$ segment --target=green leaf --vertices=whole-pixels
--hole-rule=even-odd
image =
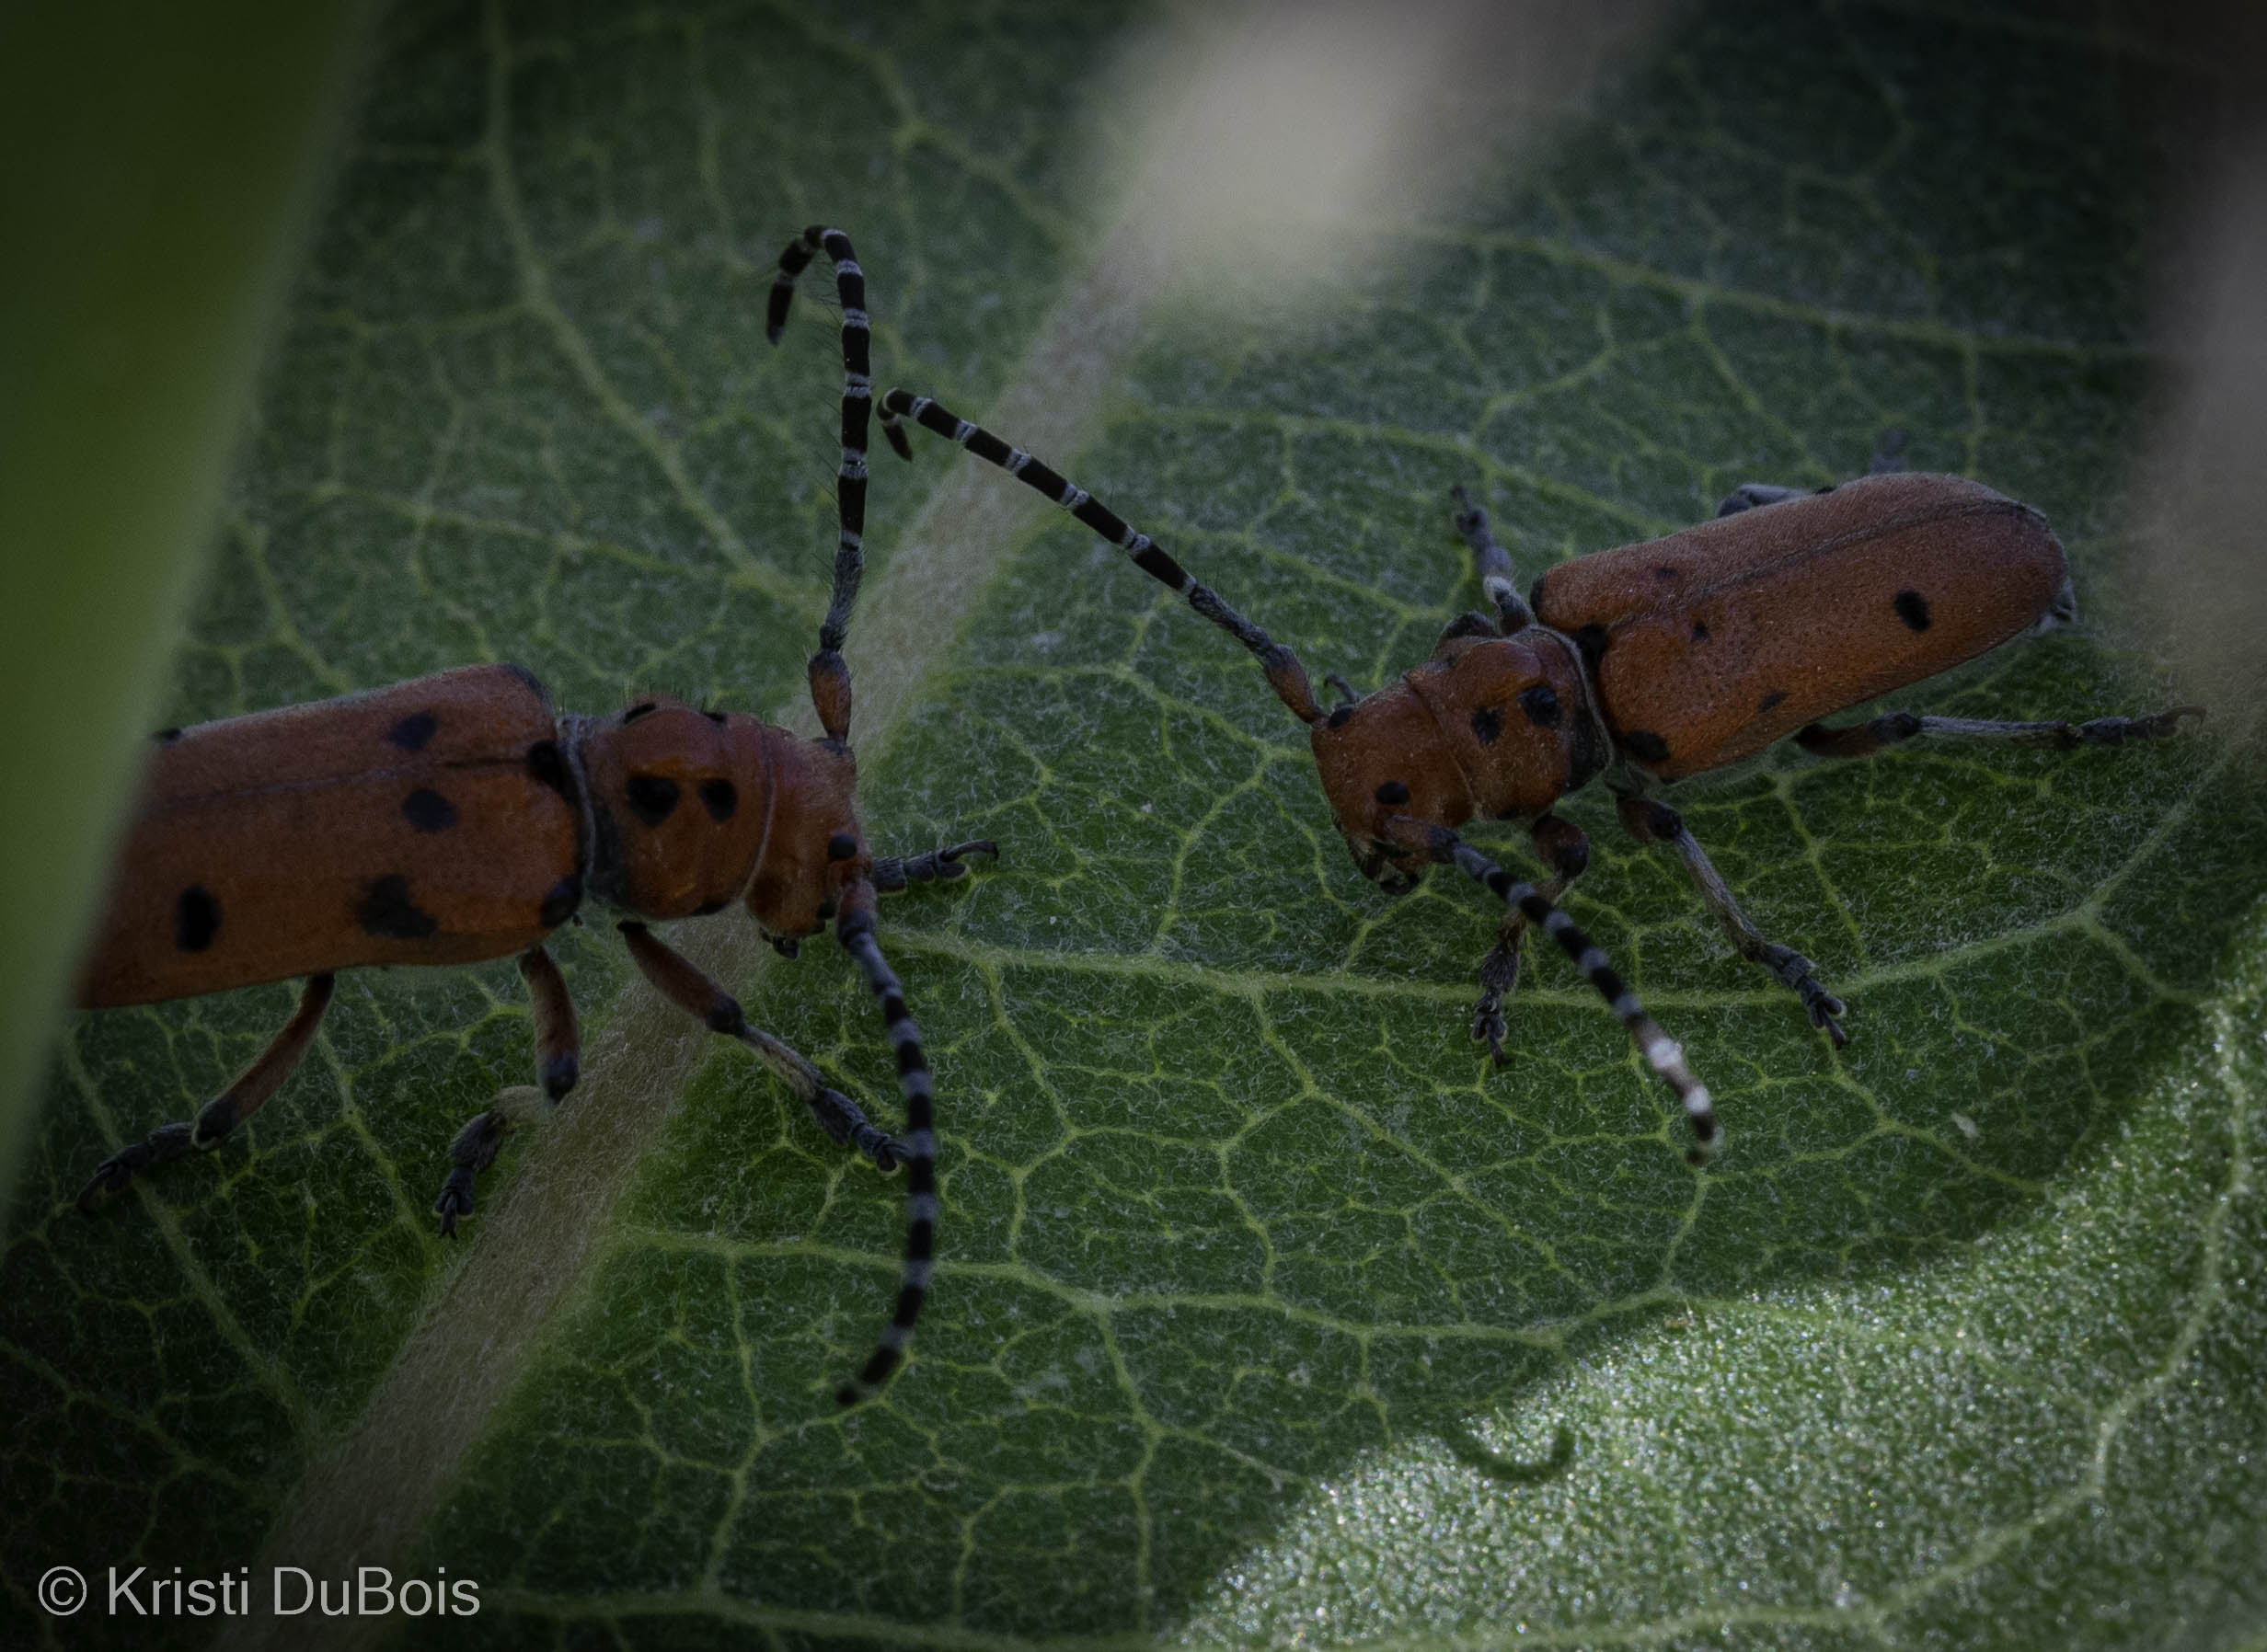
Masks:
[[[526,1015],[510,968],[350,976],[308,1068],[225,1152],[174,1166],[89,1222],[68,1199],[104,1153],[211,1095],[289,1012],[287,988],[83,1017],[65,1033],[6,1262],[8,1637],[202,1641],[199,1623],[41,1625],[31,1588],[53,1564],[477,1579],[478,1619],[366,1631],[527,1645],[1135,1640],[1824,1646],[2257,1645],[2267,1417],[2257,1369],[2265,792],[2236,706],[2203,739],[2075,755],[1915,745],[1864,764],[1774,755],[1676,801],[1761,929],[1810,956],[1856,1011],[1840,1055],[1724,943],[1667,855],[1627,843],[1603,794],[1567,804],[1598,851],[1569,901],[1716,1092],[1731,1147],[1704,1172],[1616,1020],[1557,958],[1531,957],[1502,1072],[1464,1034],[1497,913],[1444,880],[1388,901],[1338,843],[1301,738],[1244,656],[1090,535],[1051,517],[995,558],[959,539],[970,462],[939,443],[878,469],[862,683],[863,801],[878,843],[999,839],[998,868],[891,901],[883,927],[939,1073],[945,1258],[911,1364],[879,1405],[839,1415],[829,1394],[877,1333],[899,1268],[900,1188],[835,1153],[773,1081],[652,1000],[597,922],[564,947],[593,1038],[592,1076],[552,1127],[507,1150],[454,1250],[425,1215],[453,1127],[528,1071]],[[760,337],[769,256],[803,222],[843,223],[873,276],[882,374],[929,391],[1059,463],[1323,671],[1380,685],[1474,597],[1446,491],[1479,487],[1524,570],[1697,520],[1743,479],[1823,485],[1862,468],[1882,433],[2044,509],[2070,550],[2087,621],[1896,702],[1956,716],[2093,716],[2165,700],[2121,627],[2116,555],[2149,357],[2139,346],[2161,110],[2191,83],[2116,38],[2036,22],[1755,5],[1690,17],[1547,153],[1392,239],[1294,333],[1189,302],[1158,309],[1111,372],[1099,435],[1051,414],[1049,361],[1108,226],[1085,153],[1132,21],[1087,8],[399,15],[274,365],[175,696],[181,719],[318,696],[477,659],[518,659],[581,708],[650,684],[776,710],[795,699],[832,540],[832,318],[810,304],[776,354]],[[770,1027],[885,1118],[895,1092],[872,1003],[833,946],[758,969],[738,917],[680,930]]]

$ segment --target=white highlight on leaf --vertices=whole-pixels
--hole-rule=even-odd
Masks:
[[[1501,176],[1506,152],[1530,142],[1549,120],[1575,109],[1609,59],[1640,42],[1664,8],[1657,0],[1605,0],[1577,7],[1538,0],[1406,0],[1388,7],[1351,0],[1244,0],[1244,4],[1188,8],[1144,57],[1151,89],[1135,97],[1154,111],[1142,146],[1137,213],[1156,225],[1157,243],[1173,247],[1187,287],[1247,314],[1254,301],[1294,306],[1344,279],[1354,253],[1397,264],[1409,255],[1375,231],[1440,214],[1479,178]]]

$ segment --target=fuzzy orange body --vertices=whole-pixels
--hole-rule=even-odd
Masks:
[[[1670,536],[1581,557],[1547,570],[1531,591],[1534,622],[1507,637],[1476,617],[1468,631],[1453,626],[1424,666],[1309,726],[1318,769],[1341,831],[1366,876],[1402,889],[1429,864],[1421,847],[1390,841],[1387,823],[1397,816],[1453,829],[1475,817],[1532,823],[1616,763],[1666,782],[1732,765],[1821,718],[1946,671],[2032,627],[2067,597],[2067,572],[2061,548],[2038,512],[1962,477],[1903,474],[1864,477],[1831,490],[1719,518]]]
[[[522,952],[574,912],[582,858],[581,812],[556,782],[566,774],[549,699],[532,677],[509,666],[486,666],[441,673],[361,695],[211,722],[166,736],[151,754],[141,797],[83,979],[79,1001],[89,1007],[148,1003],[363,965],[467,963]]]
[[[558,717],[538,681],[518,667],[493,665],[447,671],[360,695],[221,720],[167,734],[152,753],[140,803],[82,980],[80,1002],[90,1008],[153,1002],[370,965],[456,965],[522,953],[574,916],[586,892],[639,918],[662,920],[715,911],[743,896],[765,933],[782,940],[814,935],[834,913],[846,882],[871,870],[854,809],[856,766],[848,752],[747,717],[708,713],[676,700],[650,700],[611,717]]]
[[[2038,512],[1964,478],[1922,473],[1864,476],[1829,491],[1717,519],[1664,538],[1579,558],[1544,572],[1530,598],[1539,624],[1578,641],[1594,664],[1599,712],[1625,755],[1664,782],[1733,764],[1815,720],[1951,669],[2029,629],[2045,614],[2068,579],[2062,550]]]

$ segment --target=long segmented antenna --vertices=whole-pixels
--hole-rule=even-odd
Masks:
[[[836,927],[837,941],[853,956],[880,1005],[889,1039],[893,1049],[906,1118],[901,1142],[908,1178],[906,1193],[907,1233],[901,1287],[892,1321],[859,1374],[837,1389],[837,1402],[846,1406],[861,1403],[883,1384],[899,1363],[923,1305],[932,1274],[935,1230],[938,1211],[932,1077],[899,981],[880,950],[874,935],[875,890],[862,878],[846,889]]]
[[[837,484],[839,537],[830,603],[821,627],[820,647],[808,667],[812,700],[829,739],[847,741],[851,707],[851,682],[840,653],[863,575],[862,542],[869,431],[873,396],[870,362],[871,327],[866,308],[863,274],[846,234],[825,225],[811,225],[782,252],[768,303],[766,334],[775,347],[783,335],[798,279],[822,248],[833,261],[842,315],[841,334],[845,371],[840,441],[842,454]],[[885,423],[885,433],[901,458],[912,458],[910,444],[901,429]]]
[[[1681,1046],[1659,1027],[1611,965],[1604,952],[1583,934],[1565,912],[1547,899],[1533,884],[1517,879],[1449,831],[1411,821],[1407,826],[1423,832],[1435,863],[1453,864],[1551,935],[1620,1018],[1651,1069],[1676,1093],[1694,1132],[1697,1144],[1686,1153],[1689,1163],[1700,1164],[1721,1144],[1721,1135],[1708,1090],[1684,1062]]]
[[[1272,641],[1265,633],[1187,572],[1169,554],[1086,492],[1030,454],[925,396],[892,388],[882,397],[882,427],[895,447],[903,438],[898,420],[906,417],[1014,476],[1123,552],[1145,573],[1185,596],[1192,609],[1227,632],[1258,658],[1274,692],[1301,721],[1312,724],[1323,717],[1303,668],[1290,647]]]

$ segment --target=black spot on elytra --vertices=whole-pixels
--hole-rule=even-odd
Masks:
[[[697,791],[703,804],[712,819],[719,823],[730,820],[735,812],[737,802],[737,788],[728,778],[710,778],[700,783]]]
[[[1646,730],[1636,730],[1622,736],[1622,744],[1640,762],[1656,763],[1666,759],[1669,753],[1667,742],[1657,733]]]
[[[1560,706],[1553,690],[1548,684],[1538,684],[1523,692],[1518,698],[1523,712],[1531,723],[1540,728],[1556,728],[1560,720]]]
[[[1352,706],[1342,706],[1332,710],[1326,720],[1328,727],[1334,729],[1342,727],[1352,716]]]
[[[387,741],[403,750],[412,751],[420,751],[429,741],[439,727],[437,717],[431,711],[421,711],[405,717],[397,722],[388,732]]]
[[[447,831],[456,823],[458,817],[457,809],[445,797],[429,788],[419,788],[409,795],[402,804],[402,814],[411,826],[420,832],[436,833]]]
[[[581,897],[581,877],[577,873],[560,880],[547,893],[539,910],[539,924],[546,929],[554,928],[567,922],[576,912]]]
[[[372,935],[405,939],[422,939],[436,933],[438,922],[413,902],[406,876],[393,873],[372,881],[357,915],[363,930]]]
[[[714,724],[720,727],[725,723],[727,714],[719,710],[704,708],[701,714]]]
[[[1918,591],[1908,589],[1898,591],[1893,600],[1893,607],[1898,618],[1909,628],[1916,633],[1926,631],[1932,623],[1928,602]]]
[[[1704,642],[1709,639],[1709,632],[1705,623],[1697,619],[1692,624],[1690,633],[1691,641]]]
[[[669,817],[675,808],[680,797],[680,788],[675,782],[663,776],[646,774],[633,774],[625,786],[626,797],[632,810],[649,826],[658,826]]]
[[[180,739],[182,729],[177,726],[167,728],[155,731],[152,738],[156,743],[170,743]]]
[[[1789,697],[1784,691],[1774,690],[1766,694],[1758,703],[1757,709],[1758,713],[1767,713],[1784,702]]]
[[[710,916],[721,911],[730,903],[730,897],[724,897],[707,902],[696,908],[693,916]]]
[[[535,780],[571,802],[575,795],[572,774],[555,741],[547,740],[536,742],[530,747],[526,760],[528,771]]]
[[[1594,671],[1610,640],[1605,626],[1594,623],[1582,627],[1571,634],[1571,637],[1587,666]]]
[[[835,833],[831,836],[827,844],[827,856],[830,861],[839,861],[850,858],[856,855],[857,846],[855,838],[846,833]]]
[[[177,899],[175,919],[175,945],[183,951],[200,952],[209,947],[221,923],[221,914],[217,901],[204,886],[192,884],[184,889]]]
[[[1375,796],[1378,802],[1388,805],[1401,805],[1410,802],[1410,795],[1409,787],[1403,783],[1397,780],[1386,782],[1377,787]]]
[[[1673,565],[1656,566],[1654,572],[1657,579],[1664,582],[1675,580],[1680,571]]]
[[[1500,738],[1502,728],[1501,715],[1494,707],[1483,707],[1471,714],[1470,726],[1476,738],[1484,745],[1490,745]]]
[[[622,715],[621,722],[626,725],[655,711],[657,707],[656,702],[643,702],[627,708]]]

